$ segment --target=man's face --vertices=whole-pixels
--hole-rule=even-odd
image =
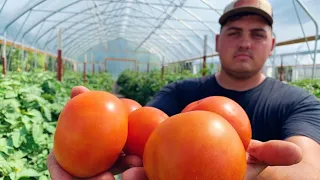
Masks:
[[[234,77],[240,79],[247,78],[259,72],[263,66],[268,57],[268,56],[272,55],[272,51],[274,46],[274,39],[272,35],[272,30],[270,26],[266,23],[262,17],[256,16],[246,16],[235,21],[229,22],[221,29],[221,34],[216,36],[216,50],[219,54],[222,68],[225,72]]]

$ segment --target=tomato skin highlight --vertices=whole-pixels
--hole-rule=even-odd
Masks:
[[[162,111],[156,108],[152,107],[142,107],[130,113],[128,117],[128,136],[126,144],[124,150],[125,153],[129,155],[136,155],[140,157],[141,158],[143,158],[143,154],[145,146],[146,143],[150,135],[159,125],[161,123],[170,117]]]
[[[113,95],[107,92],[97,91],[90,91],[78,95],[68,101],[60,114],[54,136],[54,150],[55,156],[60,166],[66,171],[75,177],[86,178],[97,175],[107,170],[115,163],[125,144],[128,132],[128,122],[126,109],[120,99]]]
[[[193,111],[178,114],[170,117],[158,126],[150,136],[147,142],[143,156],[143,162],[146,174],[150,180],[163,180],[172,179],[177,180],[196,179],[200,180],[227,179],[243,179],[246,171],[246,153],[242,142],[234,128],[223,118],[218,114],[206,111]]]
[[[237,132],[241,139],[245,148],[246,149],[247,149],[252,138],[252,131],[250,121],[244,109],[237,103],[233,100],[229,98],[222,96],[212,96],[200,100],[194,105],[189,108],[188,111],[203,110],[213,112],[218,114],[228,121],[233,127]]]

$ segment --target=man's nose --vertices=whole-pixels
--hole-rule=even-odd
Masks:
[[[249,36],[247,35],[243,35],[242,38],[241,38],[239,43],[238,46],[239,49],[250,49],[251,47],[251,40]]]

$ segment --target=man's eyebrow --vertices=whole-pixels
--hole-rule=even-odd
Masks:
[[[238,31],[242,31],[242,28],[236,27],[229,27],[225,30],[227,31],[234,30]]]
[[[261,28],[253,28],[255,29],[250,29],[250,31],[258,31],[267,32],[265,29]]]

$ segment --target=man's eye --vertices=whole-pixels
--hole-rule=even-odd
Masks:
[[[229,33],[228,36],[234,36],[240,34],[237,32],[231,32],[233,33]]]
[[[263,38],[265,38],[265,35],[261,34],[254,34],[254,37]]]

